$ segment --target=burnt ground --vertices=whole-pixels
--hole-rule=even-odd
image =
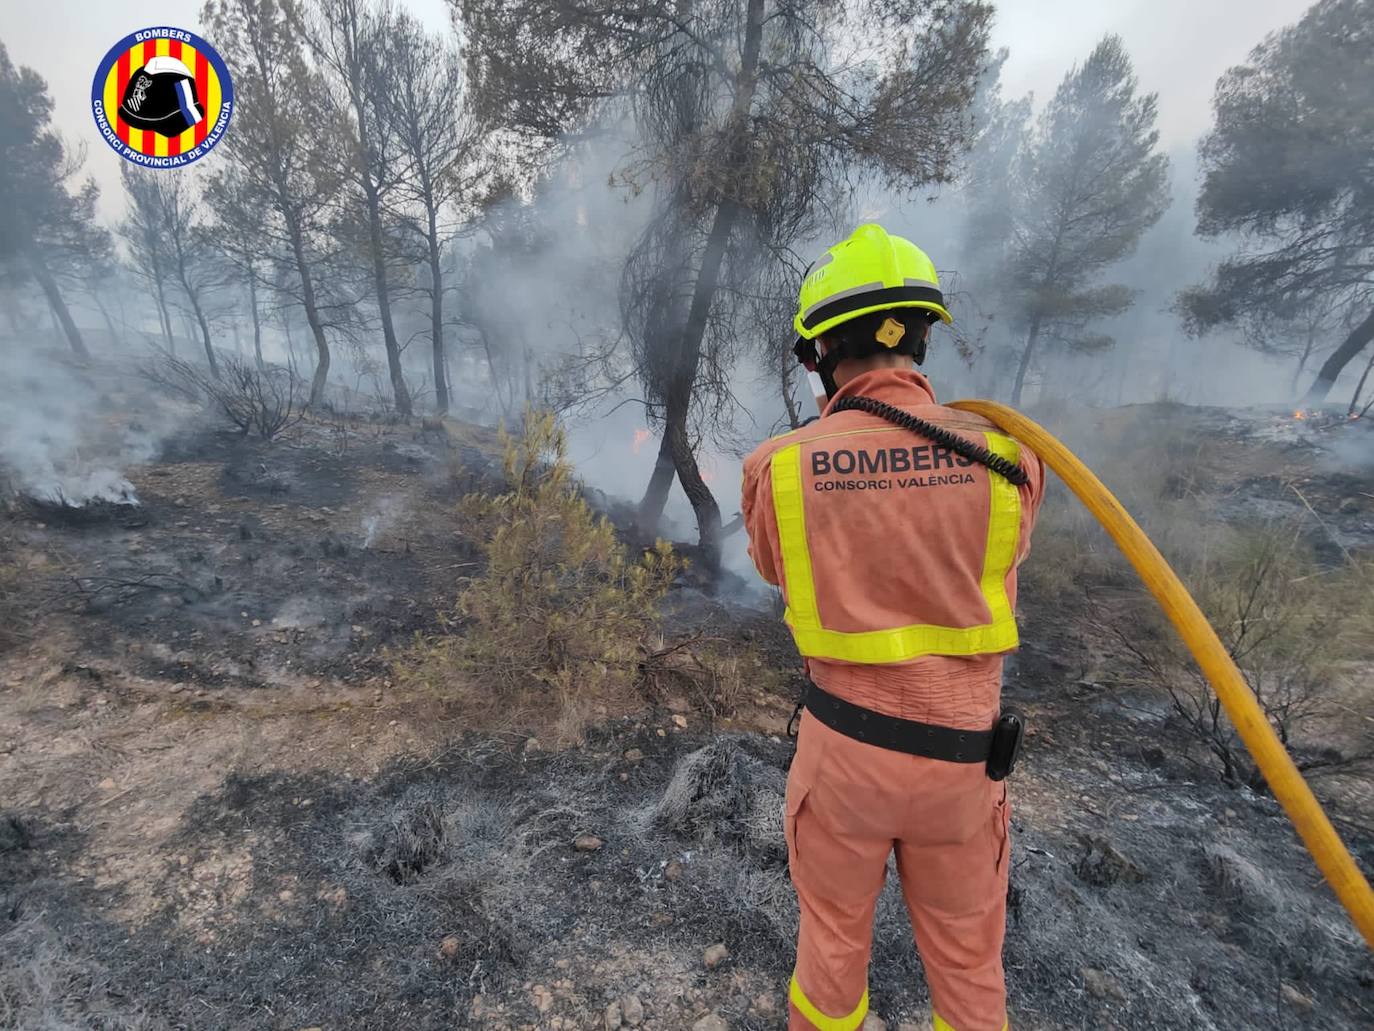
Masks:
[[[429,628],[476,557],[453,512],[458,496],[493,480],[491,434],[452,423],[445,434],[363,423],[311,423],[271,446],[207,429],[188,435],[130,476],[142,505],[83,514],[15,506],[0,521],[10,577],[4,602],[13,640],[0,656],[0,1028],[596,1028],[644,1009],[643,1027],[685,1029],[713,1011],[731,1028],[781,1028],[795,919],[780,841],[793,653],[772,615],[733,609],[685,587],[668,631],[720,635],[772,674],[745,688],[728,720],[671,697],[605,715],[581,747],[546,752],[525,733],[472,726],[458,707],[391,682],[387,652]],[[1180,736],[1159,699],[1117,687],[1118,654],[1088,616],[1125,583],[1076,592],[1032,569],[1023,593],[1025,645],[1008,673],[1007,695],[1028,711],[1035,732],[1013,784],[1014,868],[1007,956],[1013,1025],[1023,1028],[1365,1028],[1374,1020],[1374,968],[1272,798],[1226,787]],[[1310,532],[1360,550],[1374,537],[1374,473],[1346,464],[1329,469],[1309,439],[1217,412],[1196,411],[1193,426],[1225,445],[1228,461],[1204,488],[1236,520],[1295,503],[1293,483],[1325,520]],[[872,973],[874,1009],[893,1025],[926,1020],[925,986],[895,893],[881,906]],[[1364,869],[1374,869],[1374,835],[1356,795],[1319,786]],[[1126,437],[1161,413],[1120,415]],[[728,955],[708,968],[703,951],[719,942]]]

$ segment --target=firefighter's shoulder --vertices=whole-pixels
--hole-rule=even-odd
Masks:
[[[746,468],[768,460],[777,451],[804,438],[802,435],[811,427],[817,425],[817,420],[813,419],[799,427],[788,430],[768,438],[758,445],[745,459]]]

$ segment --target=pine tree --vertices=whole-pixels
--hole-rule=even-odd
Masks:
[[[1095,320],[1124,313],[1135,300],[1130,286],[1101,282],[1107,270],[1134,250],[1142,234],[1161,217],[1169,202],[1167,157],[1157,152],[1156,95],[1139,93],[1131,62],[1119,37],[1105,36],[1082,65],[1072,68],[1036,122],[1032,135],[1017,161],[1009,202],[1013,223],[1006,267],[1010,312],[1023,338],[1011,398],[1013,404],[1020,403],[1029,370],[1045,343],[1086,351],[1099,351],[1114,345],[1112,338],[1090,330]]]

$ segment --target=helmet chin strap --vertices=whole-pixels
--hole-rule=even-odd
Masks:
[[[815,370],[818,374],[826,393],[827,399],[833,399],[838,390],[838,386],[834,378],[835,369],[843,358],[843,347],[835,346],[828,350],[824,355],[819,357],[815,364]]]
[[[816,371],[826,392],[827,399],[833,399],[839,388],[834,378],[834,374],[839,363],[846,357],[844,345],[836,344],[828,349],[824,355],[820,354],[819,347],[814,346],[811,350],[815,357],[811,362],[801,361],[811,371]],[[928,339],[922,339],[917,342],[912,359],[915,366],[921,366],[926,358]]]

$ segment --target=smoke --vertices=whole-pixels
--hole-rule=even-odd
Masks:
[[[625,258],[650,217],[653,183],[628,184],[621,173],[637,152],[629,120],[563,147],[550,174],[529,194],[489,208],[446,257],[452,288],[445,296],[449,371],[456,414],[469,420],[516,423],[526,403],[556,403],[566,414],[570,452],[584,482],[608,495],[634,503],[642,496],[657,458],[659,432],[645,410],[621,334],[621,276]],[[1187,339],[1171,306],[1179,290],[1199,281],[1227,248],[1193,236],[1196,156],[1187,135],[1207,122],[1189,99],[1186,130],[1169,131],[1173,207],[1109,277],[1137,291],[1130,313],[1100,326],[1118,345],[1103,354],[1046,355],[1042,375],[1027,396],[1032,405],[1060,398],[1084,405],[1113,405],[1169,399],[1198,404],[1276,403],[1290,400],[1294,365],[1259,355],[1235,335]],[[153,425],[155,408],[113,381],[106,366],[83,372],[56,355],[12,341],[0,380],[0,463],[19,491],[52,500],[137,502],[127,469],[152,457],[168,426]],[[1010,292],[1002,282],[981,293],[969,272],[977,263],[965,240],[966,197],[956,185],[918,202],[866,186],[851,199],[850,211],[836,211],[833,236],[796,242],[797,258],[808,261],[862,220],[877,220],[924,247],[942,270],[961,337],[936,326],[926,367],[941,398],[1005,394],[1008,332],[1006,313],[988,309],[986,298]],[[727,524],[738,510],[741,456],[784,423],[777,378],[761,361],[762,348],[743,347],[733,374],[729,434],[704,434],[700,459]],[[364,293],[357,330],[332,327],[331,401],[349,410],[385,403],[388,386],[380,343]],[[308,380],[315,352],[297,305],[264,290],[262,340],[266,361],[290,365]],[[395,311],[407,381],[420,397],[433,390],[426,298],[398,289]],[[1015,32],[1008,38],[1015,61],[1035,53],[1037,79],[1016,84],[1052,87],[1106,26],[1095,25],[1067,46],[1039,47]],[[236,285],[210,306],[236,315],[215,324],[216,342],[248,347],[247,299]],[[690,540],[697,530],[691,507],[675,483],[663,530],[676,540]],[[361,522],[364,547],[375,546],[403,514],[385,498]],[[725,566],[757,584],[741,532],[726,540]],[[1194,93],[1201,94],[1222,69],[1194,69]],[[1170,87],[1143,74],[1159,53],[1141,55],[1143,89]],[[777,337],[778,326],[745,326],[760,341]],[[120,187],[111,179],[104,203],[119,207]],[[812,414],[804,385],[799,391],[803,414]],[[1271,22],[1289,15],[1265,5]]]
[[[362,520],[361,527],[363,535],[362,549],[369,550],[378,539],[396,525],[405,511],[405,505],[401,499],[391,494],[377,500]]]
[[[131,505],[139,503],[136,492],[125,473],[131,466],[150,460],[179,421],[177,415],[151,402],[145,387],[113,362],[83,368],[51,352],[10,340],[0,381],[0,469],[12,492],[52,503],[80,506],[95,502]]]

